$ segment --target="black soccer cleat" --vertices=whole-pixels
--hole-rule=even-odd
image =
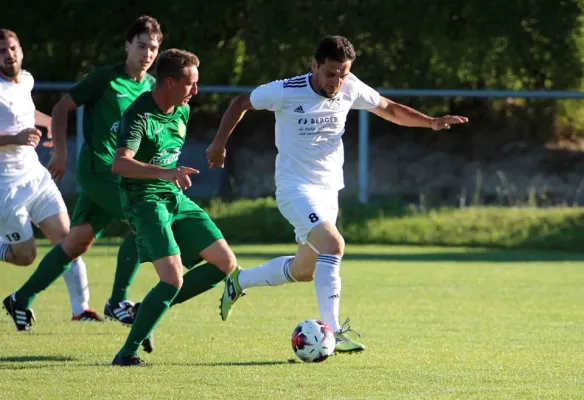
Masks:
[[[153,332],[151,335],[142,342],[142,347],[144,351],[148,353],[152,353],[154,349],[154,337]]]
[[[104,320],[97,312],[91,309],[87,309],[82,313],[77,315],[73,315],[72,320],[73,321],[77,321],[96,322],[103,322]]]
[[[15,324],[18,331],[32,331],[32,321],[35,321],[34,313],[32,309],[27,309],[16,302],[14,293],[6,297],[3,301],[3,307],[12,318]]]
[[[134,321],[135,315],[134,309],[136,306],[133,302],[126,300],[121,302],[117,304],[110,304],[110,301],[108,300],[104,308],[104,314],[107,318],[121,323],[127,326],[132,325]]]
[[[129,356],[125,357],[118,353],[112,362],[112,366],[145,366],[145,363],[137,356]]]

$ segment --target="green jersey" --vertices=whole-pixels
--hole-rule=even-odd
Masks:
[[[146,92],[138,97],[123,114],[120,133],[118,137],[118,148],[129,148],[135,152],[134,160],[167,168],[175,168],[186,137],[186,127],[190,112],[189,106],[176,106],[170,114],[162,112],[153,99],[151,92]],[[148,194],[166,192],[178,193],[182,191],[173,183],[162,179],[134,179],[123,177],[121,183],[122,189],[126,194],[129,201],[140,198]]]
[[[89,173],[105,173],[110,175],[112,179],[119,180],[117,176],[111,173],[111,166],[117,146],[117,138],[122,114],[131,103],[141,94],[152,89],[156,81],[151,75],[147,74],[138,82],[131,78],[125,71],[125,63],[100,68],[90,74],[68,92],[77,106],[84,106],[83,132],[85,141],[84,148],[80,155],[81,158],[89,158],[78,162],[78,172]]]

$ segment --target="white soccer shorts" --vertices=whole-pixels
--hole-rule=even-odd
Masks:
[[[294,228],[297,242],[306,244],[309,233],[316,226],[326,221],[336,224],[339,209],[338,204],[338,190],[328,190],[316,187],[300,187],[280,190],[277,191],[276,197],[278,208],[281,213],[289,222]]]
[[[37,225],[49,217],[61,213],[68,212],[60,192],[47,170],[42,167],[42,171],[28,180],[14,184],[4,184],[5,188],[0,186],[0,237],[2,242],[10,244],[24,242],[33,236],[31,221]]]

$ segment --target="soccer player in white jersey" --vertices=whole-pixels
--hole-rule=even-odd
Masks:
[[[343,169],[344,156],[342,139],[347,115],[350,109],[365,109],[389,121],[404,126],[430,128],[434,130],[450,129],[451,125],[468,122],[467,117],[447,116],[433,118],[383,97],[376,91],[359,80],[350,70],[356,55],[352,44],[343,36],[326,37],[316,50],[310,73],[290,79],[275,81],[258,87],[250,93],[237,96],[226,110],[215,138],[207,150],[210,168],[224,167],[226,141],[247,110],[269,110],[276,114],[276,144],[278,151],[276,162],[276,199],[280,212],[294,226],[298,247],[296,255],[279,257],[252,269],[237,269],[227,277],[221,303],[221,317],[226,321],[234,303],[248,288],[256,286],[275,286],[298,281],[314,281],[321,318],[335,331],[337,352],[364,351],[364,345],[346,335],[351,330],[347,320],[342,326],[339,322],[339,311],[341,287],[340,266],[344,251],[344,240],[336,227],[338,208],[338,191],[343,188]]]
[[[0,238],[0,260],[17,265],[26,266],[31,265],[36,257],[36,249],[31,222],[35,223],[55,245],[69,232],[69,219],[66,206],[58,189],[48,172],[39,161],[35,148],[40,143],[41,133],[35,126],[44,126],[50,131],[51,118],[35,109],[31,94],[34,84],[34,79],[30,73],[21,69],[23,52],[16,34],[8,29],[0,29]],[[89,307],[89,292],[86,269],[82,259],[78,258],[68,273],[64,276],[67,286],[73,311],[73,320],[84,320],[99,321],[103,319]],[[18,331],[30,331],[34,313],[28,306],[19,304],[10,296],[3,300],[3,306],[13,319]]]

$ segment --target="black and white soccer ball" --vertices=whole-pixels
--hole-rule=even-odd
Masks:
[[[327,359],[334,352],[336,341],[332,330],[329,325],[319,320],[305,320],[298,325],[293,331],[291,340],[293,349],[297,357],[304,362],[321,362]]]

